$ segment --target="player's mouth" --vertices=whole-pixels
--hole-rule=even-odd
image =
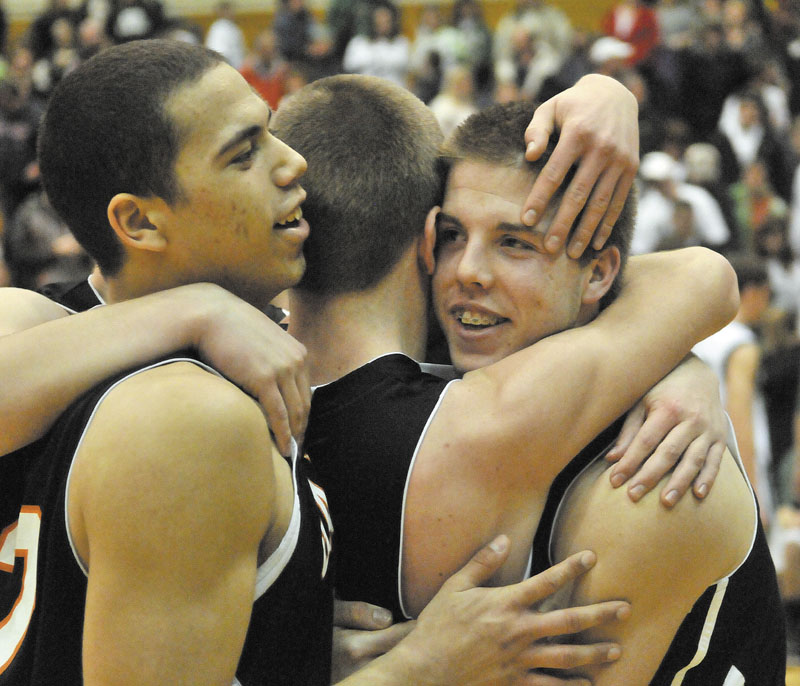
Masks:
[[[298,246],[302,246],[305,241],[308,237],[310,232],[310,228],[308,222],[303,217],[301,206],[299,204],[287,214],[273,224],[273,230],[278,231],[283,239]]]
[[[456,307],[451,312],[455,320],[461,324],[466,330],[477,331],[484,330],[498,325],[510,320],[495,314],[470,308]]]
[[[290,212],[287,215],[275,222],[274,227],[279,230],[281,229],[296,228],[302,219],[303,215],[301,206],[297,206]]]

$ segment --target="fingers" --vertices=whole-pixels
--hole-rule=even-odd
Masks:
[[[589,665],[600,665],[616,661],[621,655],[621,649],[618,644],[609,642],[584,645],[537,643],[522,653],[519,658],[521,663],[528,665],[530,669],[546,668],[551,669],[566,669]]]
[[[559,187],[576,158],[575,144],[571,150],[567,147],[570,137],[563,133],[549,159],[535,180],[534,185],[523,208],[523,222],[531,226],[542,217],[553,194]],[[572,224],[571,220],[567,223],[567,215],[562,209],[565,205],[574,218],[583,206],[592,186],[585,186],[585,175],[583,175],[580,186],[575,185],[575,178],[563,195],[558,213],[548,229],[545,247],[549,252],[556,252],[563,244]],[[575,204],[581,205],[575,210]]]
[[[392,649],[415,628],[416,622],[412,621],[406,622],[399,622],[385,629],[371,632],[367,634],[362,634],[363,646],[362,646],[365,653],[362,657],[375,657],[387,653]]]
[[[466,565],[447,580],[442,588],[446,587],[451,591],[460,591],[479,586],[490,578],[502,565],[508,557],[510,541],[506,535],[500,535],[490,543],[475,554]]]
[[[384,629],[392,625],[392,615],[389,610],[361,601],[347,601],[336,599],[334,605],[334,625],[343,628],[371,631]]]
[[[691,442],[684,452],[679,456],[679,461],[666,485],[661,491],[661,501],[666,507],[671,507],[686,494],[703,468],[709,454],[710,447],[707,440],[701,436]]]
[[[555,117],[554,112],[555,108],[553,99],[550,99],[535,109],[532,119],[525,132],[524,139],[526,143],[526,159],[529,161],[534,161],[539,158],[546,148],[555,125]]]
[[[629,493],[633,501],[638,500],[647,492],[654,487],[658,480],[652,480],[655,469],[651,469],[643,474],[647,463],[637,472],[642,465],[655,451],[677,423],[677,418],[668,410],[660,412],[650,412],[645,420],[612,470],[611,477],[612,486],[617,487],[636,474],[636,479],[629,485]],[[626,422],[623,429],[628,428],[631,432],[636,423],[634,418],[630,423]]]
[[[292,431],[289,420],[289,414],[286,404],[277,384],[273,381],[272,383],[263,384],[263,389],[258,392],[257,398],[262,408],[273,436],[276,447],[281,454],[287,457],[291,455],[291,443]]]
[[[560,589],[573,581],[593,567],[596,562],[596,555],[592,552],[587,550],[573,554],[561,562],[534,576],[515,585],[506,587],[507,591],[512,594],[512,598],[519,606],[530,606],[554,594]]]
[[[623,601],[608,601],[585,606],[565,608],[544,613],[532,613],[528,619],[528,630],[530,634],[539,637],[555,637],[576,634],[591,628],[626,620],[630,615],[630,604]],[[574,666],[587,663],[576,663],[576,665],[535,665],[543,667],[551,666],[560,667]]]
[[[628,449],[636,435],[644,424],[646,412],[644,403],[640,402],[627,414],[622,427],[614,445],[605,455],[605,459],[609,462],[615,462],[622,458]],[[612,486],[617,487],[623,483],[628,476],[618,470],[620,469],[616,467],[611,470],[610,474],[612,481]],[[617,474],[620,474],[620,478],[615,478]]]
[[[710,447],[704,464],[699,474],[693,484],[693,492],[695,496],[701,499],[706,496],[714,484],[720,468],[726,446],[723,442],[716,442]]]
[[[599,176],[580,221],[573,234],[568,247],[568,255],[575,259],[580,258],[585,248],[591,244],[594,250],[600,250],[610,235],[624,205],[633,182],[635,175],[627,173],[627,166],[619,161],[605,170],[598,172]],[[594,179],[595,169],[587,168],[587,178]],[[578,174],[583,173],[584,164],[580,166]],[[587,158],[586,163],[590,162],[592,158]],[[575,219],[569,221],[570,227]]]

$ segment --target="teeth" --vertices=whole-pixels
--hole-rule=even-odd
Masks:
[[[284,225],[291,222],[296,221],[302,218],[302,211],[301,207],[297,207],[294,211],[276,223],[280,225]]]
[[[500,318],[495,316],[489,315],[468,310],[465,310],[459,314],[456,314],[456,318],[463,324],[474,325],[480,325],[484,326],[495,325],[499,323]]]

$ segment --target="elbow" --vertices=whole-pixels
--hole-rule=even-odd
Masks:
[[[710,335],[732,321],[738,312],[740,300],[736,274],[733,268],[726,258],[716,251],[705,248],[696,248],[698,258],[697,265],[697,274],[701,280],[699,293],[703,293],[709,306],[710,317],[708,322],[710,329],[706,335]]]

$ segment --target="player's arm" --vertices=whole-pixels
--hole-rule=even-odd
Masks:
[[[44,296],[18,289],[0,289],[0,385],[5,390],[0,396],[0,454],[5,454],[40,437],[74,399],[107,376],[184,348],[194,347],[202,357],[260,401],[265,410],[281,451],[288,454],[290,437],[303,434],[310,398],[304,347],[255,308],[212,284],[193,284],[71,316]]]
[[[734,272],[727,261],[717,253],[700,247],[665,253],[631,258],[623,288],[617,300],[588,324],[555,334],[490,366],[469,373],[445,397],[436,425],[457,422],[458,430],[438,431],[439,437],[472,455],[470,473],[480,482],[500,480],[509,493],[525,494],[551,480],[592,438],[637,401],[651,387],[682,360],[694,344],[727,323],[737,311],[738,297]]]
[[[205,685],[231,684],[236,670],[252,607],[259,543],[269,531],[281,500],[267,425],[256,404],[229,383],[197,369],[189,363],[178,363],[147,372],[120,384],[102,403],[76,458],[69,494],[71,529],[78,549],[89,565],[83,646],[84,683],[88,686],[134,686],[158,683]]]
[[[582,641],[614,640],[622,645],[622,657],[615,664],[587,666],[579,671],[592,678],[593,686],[647,686],[658,667],[684,617],[705,589],[735,569],[748,553],[756,521],[756,512],[751,493],[731,454],[726,450],[715,486],[706,499],[683,498],[673,509],[662,508],[655,493],[650,493],[634,505],[622,491],[611,488],[602,462],[596,464],[580,478],[566,501],[554,535],[556,560],[588,545],[598,554],[598,565],[577,583],[568,604],[600,601],[605,598],[623,597],[631,602],[632,614],[628,622],[592,628],[583,634]]]
[[[597,74],[590,74],[583,77],[572,87],[548,100],[537,109],[525,135],[527,146],[526,159],[535,160],[543,153],[554,130],[559,129],[559,140],[552,155],[539,175],[523,208],[522,222],[530,225],[542,217],[548,202],[572,166],[578,164],[577,173],[564,194],[558,212],[547,230],[546,248],[554,253],[562,245],[580,211],[585,207],[585,211],[569,243],[568,254],[577,259],[591,242],[596,249],[601,248],[610,234],[633,183],[639,162],[638,104],[631,92],[615,79]]]
[[[405,515],[404,568],[404,599],[412,615],[420,611],[446,578],[467,558],[475,541],[484,541],[504,530],[515,540],[530,539],[550,483],[575,455],[686,356],[693,345],[726,323],[737,311],[738,297],[734,272],[726,260],[710,250],[696,248],[670,253],[658,253],[631,259],[625,284],[617,300],[590,323],[546,338],[487,367],[470,372],[449,389],[429,427],[412,472]],[[493,583],[509,583],[519,578],[528,560],[520,547]]]

